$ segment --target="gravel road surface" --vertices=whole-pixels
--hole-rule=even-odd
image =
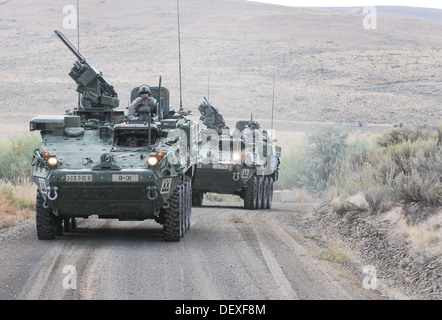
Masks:
[[[274,203],[271,210],[250,211],[243,208],[241,203],[210,203],[200,208],[192,208],[192,226],[180,243],[164,242],[162,235],[162,227],[153,221],[125,222],[92,218],[78,220],[78,228],[52,241],[37,241],[34,219],[29,219],[14,227],[0,231],[0,300],[22,299],[89,299],[224,300],[286,300],[309,299],[381,299],[375,292],[363,288],[362,281],[341,264],[315,258],[318,247],[311,239],[302,235],[296,228],[296,215],[302,214],[304,207],[295,203]]]

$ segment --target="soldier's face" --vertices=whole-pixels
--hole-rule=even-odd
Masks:
[[[141,93],[141,96],[143,99],[148,98],[149,94],[150,93],[145,92],[147,93]]]

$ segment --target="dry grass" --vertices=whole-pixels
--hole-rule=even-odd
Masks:
[[[314,196],[306,191],[301,189],[295,189],[291,191],[295,193],[295,201],[298,202],[313,202],[317,201],[318,197],[319,196]]]
[[[0,208],[1,212],[0,217],[0,228],[9,227],[15,225],[15,223],[21,220],[32,217],[34,215],[34,211],[28,208],[23,209],[19,209],[12,203],[10,199],[1,194],[0,195],[0,202],[1,200]]]
[[[331,262],[341,263],[347,261],[349,258],[349,254],[346,249],[344,249],[342,244],[341,242],[337,240],[333,240],[329,245],[327,248],[323,248],[314,253],[314,257],[320,260],[323,260]]]
[[[416,254],[422,254],[442,258],[442,211],[437,212],[439,213],[433,215],[424,221],[420,223],[411,226],[403,220],[399,225],[401,232],[409,238],[411,242],[411,251]]]
[[[13,226],[16,222],[34,216],[35,198],[36,187],[29,180],[21,185],[14,186],[11,182],[0,181],[0,228]]]

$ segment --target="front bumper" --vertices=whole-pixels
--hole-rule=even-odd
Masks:
[[[243,187],[256,171],[257,168],[241,166],[237,164],[233,164],[198,164],[195,176],[195,180],[192,189],[199,192],[214,192],[222,194],[234,194],[240,192]]]
[[[92,170],[54,170],[46,177],[35,177],[35,181],[48,206],[52,208],[57,215],[65,217],[83,217],[94,215],[104,218],[114,218],[122,220],[141,220],[153,218],[158,215],[161,207],[166,204],[174,189],[181,179],[180,175],[159,177],[157,172],[149,170],[102,170],[98,171]]]

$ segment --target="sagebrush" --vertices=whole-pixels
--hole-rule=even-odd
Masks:
[[[30,133],[23,135],[17,135],[8,139],[8,141],[0,143],[0,179],[10,181],[14,183],[20,183],[31,177],[32,169],[31,162],[33,151],[40,146],[41,142],[40,136],[35,134]]]

